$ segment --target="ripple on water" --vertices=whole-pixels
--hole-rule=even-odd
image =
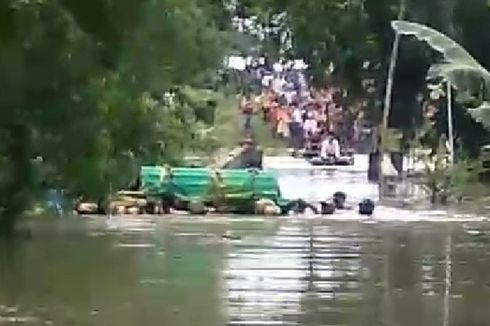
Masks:
[[[38,325],[40,321],[40,319],[35,317],[27,316],[0,316],[0,325],[3,324],[34,324]]]
[[[156,246],[155,244],[147,243],[119,243],[115,245],[115,247],[120,248],[155,248]]]

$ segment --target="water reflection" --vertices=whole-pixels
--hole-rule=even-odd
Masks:
[[[228,255],[224,271],[226,280],[226,296],[228,304],[229,325],[236,325],[258,325],[262,324],[267,325],[278,323],[282,325],[288,321],[296,321],[301,313],[301,304],[302,296],[307,288],[308,271],[302,259],[308,255],[308,240],[300,225],[291,225],[283,225],[274,236],[256,241],[235,245]]]
[[[356,221],[335,222],[323,219],[288,218],[279,220],[222,218],[219,223],[197,218],[193,219],[140,217],[109,221],[118,224],[116,228],[107,225],[108,219],[82,220],[36,220],[31,223],[32,234],[13,243],[0,242],[0,325],[20,323],[28,325],[220,325],[414,325],[429,326],[488,325],[490,318],[490,250],[490,229],[487,224],[411,223],[385,223],[367,224]],[[221,236],[229,231],[239,240],[227,240]]]
[[[461,227],[451,231],[438,224],[424,224],[413,227],[390,225],[365,226],[361,224],[316,222],[296,224],[286,238],[283,231],[260,242],[264,247],[261,255],[258,247],[235,246],[229,255],[226,273],[228,289],[228,315],[233,324],[245,325],[288,324],[317,325],[457,325],[455,312],[490,304],[490,298],[479,297],[481,301],[467,308],[462,296],[454,295],[449,286],[453,285],[468,286],[467,280],[455,280],[450,267],[455,263],[455,257],[463,258],[456,253],[452,245],[453,233],[461,236]],[[282,246],[277,243],[277,238],[282,238]],[[485,266],[490,263],[490,259],[485,259]],[[480,323],[488,324],[479,316]],[[484,266],[473,265],[476,270]],[[464,318],[475,319],[470,314]],[[481,288],[480,293],[489,291]],[[485,318],[490,317],[485,311]],[[275,255],[270,252],[273,247]]]
[[[80,225],[77,220],[37,224],[31,239],[8,245],[9,251],[0,250],[0,308],[0,324],[22,321],[24,324],[41,325],[155,325],[168,323],[174,325],[192,325],[197,317],[205,325],[220,325],[222,316],[215,312],[219,310],[220,298],[215,289],[218,283],[219,265],[212,250],[197,246],[193,238],[180,237],[178,233],[167,234],[159,229],[155,220],[153,232],[135,230],[136,220],[128,224],[128,229],[120,229],[116,232],[101,228],[101,221],[87,222],[75,232],[73,227],[69,233],[63,225]],[[57,232],[61,227],[65,232]]]

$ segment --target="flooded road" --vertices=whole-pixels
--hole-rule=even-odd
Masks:
[[[301,217],[271,218],[207,217],[174,216],[170,217],[140,217],[37,219],[25,221],[24,230],[31,230],[12,242],[0,241],[0,325],[204,325],[288,325],[431,326],[490,325],[490,225],[483,222],[430,222],[377,219],[372,220]]]
[[[109,220],[74,220],[31,222],[32,235],[8,244],[2,242],[0,254],[0,324],[57,325],[196,325],[287,325],[488,325],[490,318],[490,250],[490,227],[481,224],[333,222],[317,219],[308,220],[293,218],[278,220],[249,219],[241,221],[230,219],[211,220],[191,218],[160,219],[142,218],[113,218]]]
[[[376,201],[379,193],[377,184],[369,183],[367,179],[368,159],[368,155],[355,155],[354,166],[312,166],[306,160],[289,157],[265,157],[264,162],[264,168],[273,171],[279,176],[279,178],[282,194],[286,199],[296,199],[301,198],[310,201],[321,201],[327,199],[336,191],[343,191],[348,195],[348,199],[356,203],[365,198],[369,198]]]

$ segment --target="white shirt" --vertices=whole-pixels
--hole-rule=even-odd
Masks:
[[[270,87],[271,85],[271,81],[272,83],[273,77],[271,75],[267,75],[262,78],[262,85],[265,87]]]
[[[273,64],[273,69],[275,72],[280,73],[282,72],[284,68],[282,64],[278,62],[277,62]]]
[[[282,80],[279,78],[274,78],[272,81],[272,89],[277,93],[283,92],[282,91]]]
[[[329,156],[334,156],[337,158],[341,157],[340,156],[340,146],[338,140],[334,138],[327,138],[322,142],[321,147],[321,158],[325,159]]]
[[[315,133],[317,129],[317,121],[313,119],[307,119],[304,124],[304,129],[305,133],[312,132],[310,133]]]
[[[291,104],[295,98],[296,94],[295,92],[286,92],[285,95],[286,99],[289,105],[290,104]]]
[[[295,109],[293,112],[293,121],[298,123],[303,124],[302,113],[300,109]]]

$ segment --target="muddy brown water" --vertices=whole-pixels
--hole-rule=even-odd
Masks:
[[[64,218],[38,217],[24,222],[22,228],[30,231],[10,242],[0,241],[0,325],[167,325],[171,326],[268,325],[284,325],[435,326],[490,325],[490,225],[484,222],[422,222],[392,221],[385,215],[383,220],[349,219],[335,221],[327,218],[288,217],[284,218],[210,217],[160,217],[138,216],[139,217]],[[398,211],[381,211],[382,214],[398,217]],[[347,187],[355,189],[356,180],[353,176]]]
[[[490,325],[490,229],[488,225],[467,223],[367,223],[359,221],[339,222],[293,218],[275,220],[222,218],[218,221],[189,219],[158,219],[139,217],[81,221],[76,219],[31,221],[31,235],[8,244],[2,242],[0,254],[0,324],[53,325],[381,325]]]

